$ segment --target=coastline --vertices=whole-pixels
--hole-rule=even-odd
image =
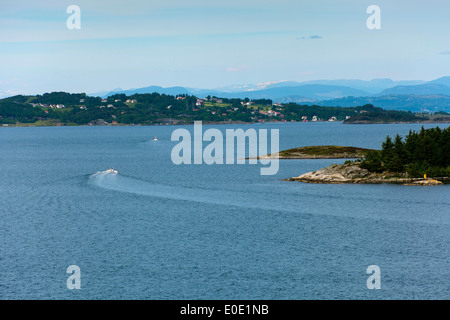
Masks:
[[[354,162],[340,165],[335,164],[319,170],[306,173],[299,176],[283,180],[286,181],[295,181],[307,183],[326,184],[395,184],[419,186],[444,185],[448,180],[450,183],[450,177],[422,178],[414,178],[408,177],[406,173],[385,172],[381,173],[376,173],[370,172],[366,169],[362,169]]]
[[[176,126],[189,125],[193,125],[193,121],[188,123],[166,123],[144,124],[120,124],[122,123],[114,124],[97,125],[85,124],[80,125],[78,124],[56,124],[52,125],[26,124],[21,123],[17,124],[0,125],[0,129],[3,128],[15,128],[38,127],[127,127],[150,126],[165,126],[172,125]],[[308,123],[334,123],[356,125],[367,125],[390,124],[449,124],[450,126],[450,121],[424,121],[416,122],[418,121],[404,122],[380,122],[372,123],[374,122],[360,123],[346,123],[343,121],[319,121],[315,122],[305,122]],[[305,123],[300,121],[291,121],[287,122],[275,121],[253,122],[232,121],[226,122],[215,122],[211,121],[195,120],[196,121],[202,121],[202,125],[216,125],[239,124],[243,125],[258,124],[277,124],[300,123]]]
[[[422,124],[433,124],[446,123],[450,123],[450,121],[448,120],[425,120],[421,121],[408,121],[404,122],[400,121],[388,122],[377,122],[363,121],[359,121],[349,122],[343,121],[343,124],[354,125],[358,125],[362,124],[366,125],[377,124]]]
[[[165,123],[143,124],[120,124],[122,123],[114,124],[97,125],[85,124],[80,125],[76,124],[45,125],[27,124],[10,124],[6,126],[0,125],[0,128],[15,128],[38,127],[128,127],[151,126],[174,126],[193,125],[195,121],[187,123],[179,123],[181,122],[173,123]],[[239,121],[219,122],[215,122],[199,120],[194,120],[197,121],[202,121],[202,125],[218,125],[237,124],[241,124],[245,125],[250,124],[271,124],[298,123],[302,123],[298,121],[294,122],[268,121],[262,122],[245,122]]]

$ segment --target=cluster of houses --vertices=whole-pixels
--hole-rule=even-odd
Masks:
[[[34,107],[39,107],[53,109],[63,109],[67,107],[63,104],[50,104],[36,103],[32,103],[30,104]],[[100,108],[114,108],[114,104],[109,104],[105,105],[101,105]],[[133,104],[137,103],[137,99],[128,99],[127,98],[126,103],[133,103]],[[87,110],[87,108],[84,104],[79,107],[82,110]],[[109,101],[106,99],[102,99],[101,101],[102,103],[106,103]],[[86,99],[80,99],[79,101],[80,103],[84,103]],[[121,101],[120,99],[116,99],[115,102],[117,102]]]
[[[203,106],[205,101],[213,101],[217,103],[223,103],[223,99],[215,98],[207,99],[209,98],[205,98],[203,99],[197,99],[196,104],[196,106]],[[177,100],[183,100],[187,97],[183,97],[179,96],[178,98],[177,96]]]
[[[277,116],[284,117],[284,115],[279,112],[271,110],[266,111],[260,110],[259,113],[263,115],[272,116]]]
[[[223,103],[223,99],[215,98],[209,98],[211,99],[206,98],[202,100],[207,101],[213,101],[217,103]]]
[[[61,109],[65,108],[65,105],[63,104],[48,104],[36,103],[32,103],[30,104],[34,107],[40,107],[54,109]]]
[[[135,99],[128,99],[124,102],[127,103],[135,103],[133,104],[137,103],[137,100]],[[106,99],[102,99],[101,101],[102,103],[106,103],[109,101]],[[114,102],[121,102],[121,99],[115,99]]]
[[[216,98],[212,98],[208,99],[209,98],[200,99],[198,98],[196,102],[196,106],[203,106],[205,101],[213,101],[217,103],[223,103],[223,99]],[[254,103],[256,102],[252,101],[247,102],[241,101],[241,105],[246,106],[250,106],[256,104]],[[179,100],[183,100],[187,98],[183,96],[179,96],[175,99]],[[274,103],[273,106],[279,107],[283,107],[281,103]]]
[[[318,122],[323,120],[318,117],[319,116],[314,115],[311,119],[312,122]],[[328,122],[332,122],[337,121],[337,117],[333,116],[328,119]],[[302,116],[302,120],[303,122],[307,122],[309,121],[307,116]],[[346,116],[346,119],[349,119],[350,117],[351,116]]]
[[[251,111],[251,114],[260,113],[258,114],[273,117],[280,117],[284,122],[284,114],[281,113],[282,109],[281,110],[282,104],[280,103],[273,103],[273,106],[280,111],[270,110],[255,110]],[[40,107],[54,109],[60,109],[67,108],[62,104],[53,104],[31,103],[33,107]],[[196,104],[197,107],[203,106],[205,101],[213,101],[217,103],[223,103],[223,100],[218,98],[205,98],[203,99],[197,99]],[[308,116],[302,116],[301,118],[303,122],[314,122],[325,121],[315,115],[308,119]],[[226,112],[210,111],[213,115],[218,113],[224,116],[231,112],[240,110],[235,107],[226,110]],[[134,104],[138,103],[136,99],[128,99],[124,102],[130,105],[130,103]],[[252,101],[247,102],[241,101],[241,105],[250,106],[256,103]],[[110,103],[105,105],[101,105],[100,108],[114,108],[113,104]],[[337,121],[337,117],[333,116],[326,121],[332,122]],[[186,96],[179,96],[175,98],[178,100],[182,100],[186,99]],[[81,104],[80,109],[83,110],[87,110],[87,107]],[[106,99],[102,99],[101,102],[106,103],[109,101]],[[86,99],[80,99],[80,103],[84,103]],[[115,99],[115,102],[120,102],[120,99]],[[350,115],[345,117],[346,120],[350,118]],[[368,112],[362,109],[361,113]],[[258,121],[263,122],[264,120],[259,119]],[[199,111],[197,108],[192,111]],[[117,116],[112,116],[113,120]],[[171,105],[166,108],[170,109]],[[252,119],[256,119],[256,117],[252,117]]]
[[[284,114],[278,111],[272,110],[256,110],[259,114],[271,117],[277,117],[284,118]],[[207,99],[197,99],[196,104],[197,107],[203,106],[205,101],[215,101],[219,103],[223,101],[220,99],[213,98],[209,100]],[[302,121],[307,122],[309,121],[314,122],[325,121],[321,119],[316,115],[315,115],[308,119],[308,116],[302,116]],[[230,112],[236,111],[239,109],[234,107],[233,110],[229,109],[222,113],[215,111],[210,111],[212,115],[220,114],[225,116]],[[241,105],[251,106],[255,103],[253,101],[249,102],[245,102],[241,101]],[[328,119],[329,122],[339,121],[336,116],[333,116]],[[280,107],[282,107],[282,103],[274,103],[273,106],[279,107],[276,109],[281,111]],[[185,97],[178,96],[177,100],[185,99]],[[251,111],[251,114],[254,115],[256,111]],[[192,111],[197,111],[200,110],[196,108]],[[350,116],[346,116],[346,119],[350,118]],[[262,119],[258,121],[263,121]]]

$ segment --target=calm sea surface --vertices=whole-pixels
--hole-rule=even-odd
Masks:
[[[426,187],[391,185],[334,185],[287,182],[281,180],[345,160],[281,160],[278,175],[260,176],[261,165],[173,165],[170,152],[176,143],[169,140],[176,126],[149,126],[145,127],[86,127],[0,128],[0,299],[314,299],[450,299],[449,243],[450,227],[450,185]],[[340,123],[292,123],[284,124],[202,126],[205,129],[280,129],[280,149],[311,145],[337,145],[379,148],[386,135],[407,134],[410,129],[420,130],[420,124],[366,125],[344,125]],[[75,264],[81,268],[81,290],[68,290],[66,268]],[[381,271],[381,290],[368,290],[366,268],[377,264]],[[118,169],[119,175],[95,174],[111,167]]]

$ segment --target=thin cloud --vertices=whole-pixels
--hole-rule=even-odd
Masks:
[[[323,37],[319,35],[313,35],[309,36],[302,36],[295,38],[298,40],[312,40],[323,39]]]

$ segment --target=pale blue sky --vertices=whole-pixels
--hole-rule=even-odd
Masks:
[[[154,85],[212,88],[234,84],[242,84],[286,80],[300,81],[322,79],[357,79],[390,78],[394,80],[430,80],[450,74],[450,4],[448,0],[413,1],[397,0],[332,0],[298,1],[239,0],[218,1],[206,0],[127,1],[109,0],[42,0],[38,1],[2,0],[0,6],[0,94],[26,93],[30,94],[61,90],[72,92],[95,92],[120,87],[124,89]],[[66,8],[73,3],[81,8],[81,30],[68,30],[66,26]],[[366,27],[367,7],[373,4],[381,7],[381,30],[370,30]]]

